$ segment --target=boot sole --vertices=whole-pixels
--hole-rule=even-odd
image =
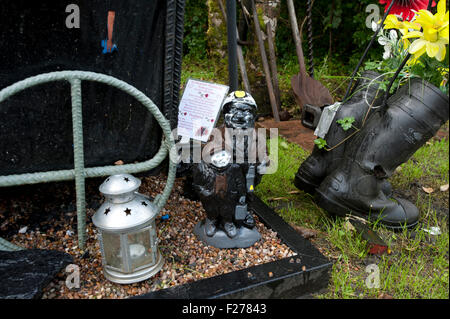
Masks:
[[[320,191],[316,190],[315,200],[318,205],[325,210],[330,213],[341,217],[345,217],[349,215],[353,215],[364,219],[370,222],[374,222],[373,218],[372,218],[365,213],[353,208],[343,205],[337,201],[325,195]],[[418,221],[411,224],[406,225],[393,224],[385,222],[381,219],[379,223],[389,229],[396,230],[400,230],[405,227],[409,229],[417,225]]]
[[[294,183],[297,189],[301,190],[312,195],[315,193],[316,189],[319,185],[314,184],[297,174],[295,174]]]

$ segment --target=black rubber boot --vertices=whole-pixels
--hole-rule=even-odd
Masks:
[[[381,191],[381,185],[386,178],[390,177],[397,167],[408,160],[426,141],[433,137],[439,129],[449,118],[449,99],[438,88],[420,79],[412,79],[409,86],[405,85],[394,95],[389,99],[387,109],[374,113],[347,147],[343,163],[331,174],[325,178],[320,187],[316,189],[316,200],[319,206],[333,214],[344,216],[349,213],[362,217],[370,221],[378,221],[390,228],[413,227],[419,220],[419,211],[412,203],[400,198],[390,198]]]
[[[365,71],[355,85],[352,91],[351,98],[341,106],[336,115],[325,138],[330,148],[338,144],[353,133],[355,129],[351,128],[346,131],[335,121],[348,117],[354,117],[355,121],[353,125],[359,129],[370,106],[366,102],[366,97],[369,104],[373,103],[374,107],[382,103],[382,91],[378,92],[379,82],[384,79],[377,73],[373,71]],[[344,156],[346,145],[354,138],[351,137],[331,151],[320,149],[315,145],[311,155],[301,164],[294,178],[294,183],[297,188],[310,194],[314,194],[315,190],[321,183],[325,177],[338,167]],[[388,184],[383,187],[388,194],[391,190],[390,184]],[[379,77],[369,86],[371,81]]]

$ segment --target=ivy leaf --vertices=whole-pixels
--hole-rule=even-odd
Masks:
[[[380,69],[381,65],[381,63],[379,62],[375,62],[369,61],[365,63],[365,69],[368,70],[376,70]]]
[[[344,118],[337,120],[337,123],[340,124],[344,131],[346,131],[351,128],[353,123],[355,122],[355,118],[353,117],[348,117]]]
[[[379,88],[384,91],[386,91],[387,87],[387,83],[383,81],[379,84]]]
[[[315,139],[314,142],[318,147],[320,149],[324,148],[327,144],[326,140],[325,140],[321,138],[317,138],[319,139]]]

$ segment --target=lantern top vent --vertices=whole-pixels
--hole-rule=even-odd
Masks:
[[[109,177],[100,185],[99,190],[102,194],[109,196],[113,195],[119,195],[128,193],[136,191],[141,185],[141,181],[137,178],[129,174],[118,174]]]
[[[128,232],[148,226],[148,223],[155,219],[157,214],[157,208],[147,197],[141,194],[135,194],[134,200],[126,203],[115,204],[110,201],[103,203],[94,215],[92,219],[94,225],[104,231],[115,232]]]

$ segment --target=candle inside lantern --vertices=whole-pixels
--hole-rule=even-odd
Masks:
[[[144,246],[140,244],[131,244],[129,247],[130,253],[130,257],[133,259],[137,259],[143,257],[145,254],[145,250],[146,250]]]

